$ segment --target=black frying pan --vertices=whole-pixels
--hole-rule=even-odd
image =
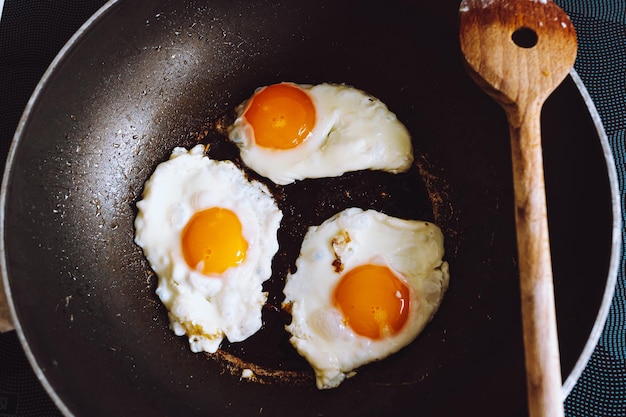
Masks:
[[[19,333],[35,369],[60,408],[70,416],[231,416],[260,415],[343,416],[380,415],[449,416],[453,415],[522,416],[527,413],[507,127],[502,111],[471,82],[463,68],[457,41],[457,2],[388,1],[377,4],[329,1],[300,2],[224,0],[196,1],[113,2],[73,39],[41,82],[20,126],[9,158],[3,190],[4,274]],[[212,142],[213,157],[236,159],[238,154],[215,125],[259,86],[281,81],[349,83],[382,99],[413,134],[417,163],[409,174],[393,178],[377,173],[354,173],[339,179],[308,181],[285,188],[273,187],[288,215],[279,236],[282,248],[276,259],[263,330],[245,343],[225,344],[217,355],[191,354],[185,340],[169,331],[166,313],[154,294],[155,278],[141,252],[133,243],[133,222],[144,181],[174,147]],[[288,318],[279,309],[282,283],[306,227],[349,205],[377,208],[391,214],[434,220],[444,229],[452,285],[437,315],[415,342],[389,359],[366,366],[336,390],[316,391],[311,370],[289,345],[282,327]],[[547,102],[543,114],[545,164],[563,374],[570,389],[588,358],[605,316],[615,278],[614,177],[604,153],[604,134],[598,129],[574,79],[568,78]],[[240,371],[253,366],[258,381],[240,380]]]

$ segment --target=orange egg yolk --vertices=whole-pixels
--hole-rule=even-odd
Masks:
[[[281,83],[265,87],[253,95],[244,116],[253,129],[255,141],[261,147],[285,150],[293,148],[304,142],[315,125],[316,113],[314,105],[309,95],[302,89],[294,85]]]
[[[248,244],[242,234],[242,225],[236,214],[230,210],[218,207],[214,207],[195,213],[185,226],[182,236],[182,248],[184,257],[189,267],[208,275],[221,274],[229,268],[236,266],[245,260]]]
[[[357,334],[376,340],[395,334],[403,327],[407,320],[409,307],[410,292],[408,286],[402,281],[388,267],[379,265],[362,265],[347,272],[340,280],[334,291],[334,303],[341,310],[346,324]]]

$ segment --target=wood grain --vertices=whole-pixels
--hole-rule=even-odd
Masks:
[[[543,103],[568,74],[574,64],[577,48],[575,31],[567,15],[554,2],[541,0],[464,0],[460,7],[460,42],[469,73],[479,85],[503,107],[509,124],[515,200],[515,219],[516,225],[529,410],[530,417],[560,417],[564,415],[561,388],[562,383],[555,309],[543,167],[540,120]]]

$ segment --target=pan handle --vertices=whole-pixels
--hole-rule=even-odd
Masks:
[[[4,286],[0,284],[0,333],[6,332],[14,329],[14,327],[9,309],[7,298],[4,290]]]

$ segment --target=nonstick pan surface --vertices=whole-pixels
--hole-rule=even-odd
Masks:
[[[458,45],[457,2],[413,2],[396,0],[371,4],[347,1],[296,2],[227,0],[199,1],[154,0],[109,2],[67,45],[42,80],[26,110],[7,163],[2,198],[5,284],[20,337],[34,368],[61,410],[69,416],[276,416],[292,413],[302,416],[369,416],[410,414],[429,417],[457,415],[524,416],[527,412],[507,122],[501,109],[475,86],[464,70]],[[281,81],[346,83],[362,89],[383,100],[413,134],[416,164],[408,174],[395,177],[371,172],[353,173],[337,179],[307,180],[288,187],[271,186],[286,216],[279,237],[282,249],[276,257],[263,330],[244,343],[224,344],[218,355],[192,354],[184,338],[174,336],[168,328],[167,314],[154,293],[156,278],[134,241],[133,222],[145,180],[174,147],[210,142],[212,157],[238,160],[236,149],[225,140],[219,123],[257,87]],[[317,391],[309,366],[289,345],[282,327],[288,318],[280,311],[281,289],[306,227],[352,205],[438,222],[444,231],[452,281],[441,308],[424,332],[410,345],[389,359],[365,366],[335,390]],[[562,366],[566,393],[581,372],[602,327],[615,279],[617,214],[613,165],[604,145],[606,140],[574,72],[545,104],[543,115],[544,153]],[[256,380],[239,378],[243,368],[254,368]]]

